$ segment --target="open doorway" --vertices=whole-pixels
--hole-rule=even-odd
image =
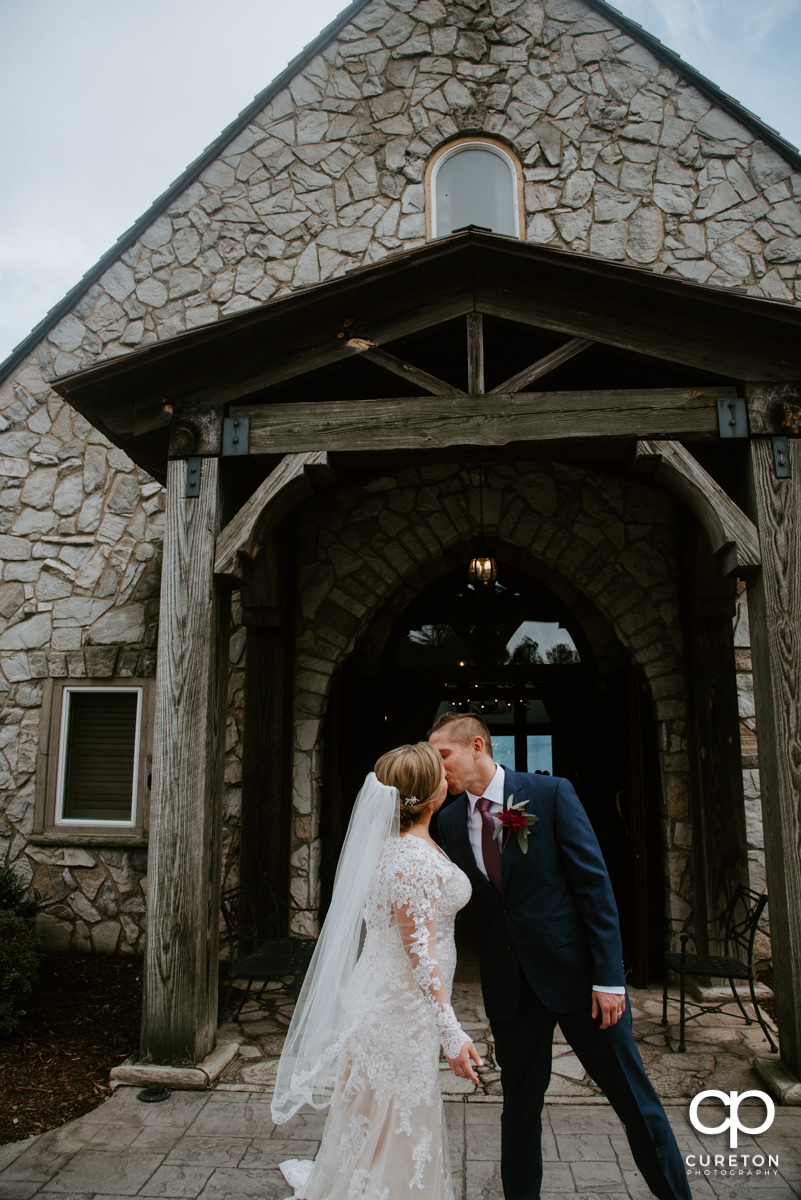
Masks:
[[[391,746],[422,739],[438,715],[448,710],[479,713],[490,728],[495,760],[508,769],[561,775],[572,781],[599,838],[620,909],[625,958],[630,982],[639,987],[659,977],[662,945],[663,891],[655,730],[637,669],[599,664],[578,621],[548,587],[504,565],[495,583],[471,585],[463,569],[448,573],[420,593],[395,621],[379,662],[366,663],[363,656],[353,654],[338,675],[331,695],[326,730],[326,775],[322,825],[324,902],[330,891],[338,853],[358,787],[378,756]]]

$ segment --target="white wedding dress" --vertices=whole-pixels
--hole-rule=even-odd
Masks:
[[[456,1057],[467,1038],[456,1019],[449,1001],[456,960],[454,928],[455,915],[470,899],[471,887],[466,875],[445,856],[421,838],[412,834],[387,840],[370,883],[365,906],[366,939],[353,978],[350,1002],[353,1019],[340,1047],[334,1090],[320,1148],[315,1162],[291,1160],[280,1165],[298,1200],[393,1200],[415,1196],[431,1200],[454,1200],[439,1082],[439,1045],[449,1057]]]

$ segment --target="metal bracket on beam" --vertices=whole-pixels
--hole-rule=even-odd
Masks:
[[[223,432],[222,453],[223,457],[247,455],[249,450],[249,417],[226,418],[223,422]]]
[[[792,472],[788,440],[786,437],[774,437],[772,440],[775,474],[777,478],[791,478]]]
[[[747,408],[745,399],[737,397],[733,399],[720,398],[717,400],[719,427],[720,438],[748,438]]]
[[[187,468],[185,494],[186,498],[198,498],[200,494],[201,473],[202,461],[201,457],[191,457],[186,460]]]

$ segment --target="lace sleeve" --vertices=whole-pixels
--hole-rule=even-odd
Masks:
[[[455,1058],[468,1038],[457,1021],[444,983],[434,947],[438,902],[441,890],[441,879],[434,861],[429,862],[427,850],[422,853],[410,854],[401,868],[396,871],[393,884],[393,911],[404,947],[411,961],[413,976],[435,1020],[444,1052],[448,1058]]]

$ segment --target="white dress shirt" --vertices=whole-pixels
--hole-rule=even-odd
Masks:
[[[505,771],[500,765],[496,764],[495,774],[487,787],[482,793],[475,795],[468,790],[467,794],[469,808],[468,819],[468,830],[470,843],[477,866],[483,875],[488,878],[483,858],[482,843],[482,818],[477,806],[478,800],[484,797],[490,800],[490,814],[497,814],[504,805],[504,787]],[[615,994],[625,994],[625,988],[617,985],[605,986],[595,984],[592,990]]]

